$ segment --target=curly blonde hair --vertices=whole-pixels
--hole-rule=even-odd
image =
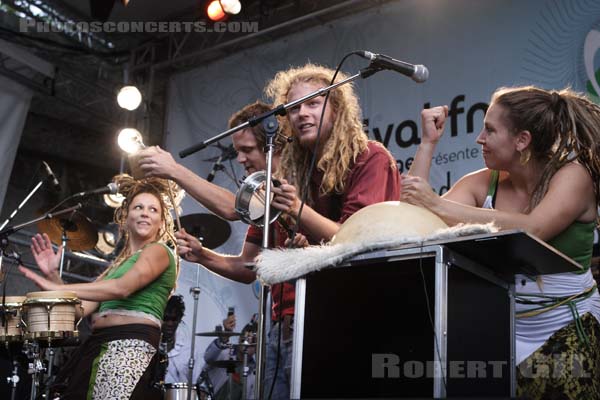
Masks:
[[[318,170],[323,172],[323,177],[319,190],[320,195],[338,193],[343,193],[350,168],[360,154],[367,149],[368,139],[363,130],[361,114],[357,96],[352,84],[345,84],[331,91],[327,106],[332,108],[334,118],[332,131],[325,145],[316,166]],[[275,106],[289,101],[288,97],[291,87],[299,83],[308,83],[324,86],[329,85],[334,74],[334,70],[318,65],[309,63],[301,67],[291,68],[285,71],[278,72],[265,88],[266,95],[272,100]],[[299,196],[304,196],[304,187],[298,183],[306,182],[309,165],[312,154],[309,150],[301,146],[296,140],[285,147],[282,153],[278,174],[298,186]],[[292,132],[288,118],[280,118],[283,131]],[[348,77],[343,73],[337,73],[336,83]]]
[[[159,200],[161,207],[161,217],[162,225],[155,240],[165,243],[171,247],[175,248],[176,244],[176,240],[174,236],[174,223],[170,211],[176,207],[181,199],[183,191],[176,183],[170,180],[154,177],[137,180],[126,174],[121,174],[114,177],[113,180],[119,187],[119,191],[125,198],[121,206],[116,209],[114,213],[114,221],[118,224],[121,237],[124,237],[125,242],[123,249],[117,256],[111,266],[106,272],[112,270],[118,266],[126,259],[132,255],[129,246],[129,235],[126,228],[126,221],[129,210],[129,206],[136,196],[143,193],[148,193],[153,195]],[[179,274],[179,260],[177,256],[176,260],[177,277]]]

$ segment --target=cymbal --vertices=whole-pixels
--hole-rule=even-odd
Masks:
[[[48,219],[41,220],[37,224],[39,231],[48,235],[53,243],[60,244],[62,240],[63,227],[65,228],[68,240],[67,247],[71,250],[75,251],[88,250],[94,248],[98,240],[98,235],[97,231],[89,218],[79,212],[71,214],[67,214]]]
[[[242,364],[242,362],[238,360],[216,360],[212,362],[206,362],[211,366],[217,368],[234,368],[237,366]]]
[[[218,247],[227,241],[231,233],[231,228],[228,222],[212,214],[204,213],[197,214],[191,214],[181,217],[180,220],[182,227],[190,234],[200,239],[204,247],[211,249]]]
[[[197,336],[214,337],[225,337],[240,336],[241,334],[240,332],[222,331],[211,331],[209,332],[203,332],[194,334]]]

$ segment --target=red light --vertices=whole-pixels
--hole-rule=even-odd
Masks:
[[[220,3],[219,0],[214,0],[212,1],[211,1],[207,8],[207,15],[210,20],[214,21],[218,21],[224,18],[225,17],[225,13],[222,8]]]

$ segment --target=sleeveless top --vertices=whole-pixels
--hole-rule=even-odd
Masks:
[[[581,265],[583,270],[575,273],[584,273],[590,268],[593,250],[595,221],[587,222],[588,223],[575,221],[556,236],[546,242]],[[499,171],[493,170],[490,175],[490,181],[487,195],[482,208],[494,209],[499,178]]]
[[[100,314],[117,314],[134,315],[146,317],[160,324],[170,294],[175,284],[177,275],[176,266],[176,260],[172,250],[162,243],[157,242],[146,245],[149,246],[156,243],[164,247],[167,251],[169,259],[169,265],[165,271],[151,283],[126,298],[106,301],[101,303],[98,310]],[[143,249],[141,249],[122,262],[119,266],[105,276],[104,280],[120,278],[131,269],[138,259]]]
[[[600,296],[590,270],[595,222],[585,223],[575,221],[562,232],[547,242],[548,243],[583,266],[583,271],[544,275],[539,278],[522,275],[515,275],[516,303],[516,364],[518,365],[544,344],[554,333],[573,322],[577,322],[580,316],[590,312],[600,323]],[[493,209],[495,204],[499,172],[492,171],[487,195],[483,208]],[[579,339],[585,343],[588,339],[585,332],[581,331]]]

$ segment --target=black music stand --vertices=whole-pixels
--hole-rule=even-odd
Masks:
[[[516,391],[514,274],[534,275],[578,271],[580,266],[542,241],[522,231],[507,231],[494,234],[474,235],[450,240],[426,242],[421,245],[406,245],[396,249],[377,251],[359,256],[340,266],[313,273],[297,281],[291,398],[363,398],[410,397],[445,398],[449,396],[514,397]]]

